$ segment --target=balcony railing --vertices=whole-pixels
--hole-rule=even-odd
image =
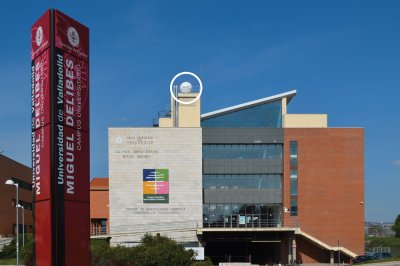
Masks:
[[[205,228],[272,228],[289,227],[300,228],[300,220],[291,220],[287,221],[283,224],[281,219],[275,219],[259,220],[255,219],[251,220],[248,216],[247,220],[242,218],[237,221],[233,220],[229,221],[217,221],[211,222],[203,221],[203,223],[195,221],[183,221],[178,223],[174,222],[158,223],[153,223],[121,226],[113,227],[112,234],[138,234],[156,232],[179,231],[185,231],[196,230],[202,227]],[[110,234],[108,226],[100,227],[95,226],[91,228],[91,236],[98,236]]]
[[[263,221],[261,220],[252,220],[248,219],[247,222],[245,218],[240,221],[236,221],[232,220],[228,221],[215,221],[211,222],[203,221],[203,228],[258,228],[277,227],[282,227],[282,223],[280,219],[271,219]]]
[[[226,219],[223,221],[203,221],[203,228],[274,228],[285,227],[300,228],[300,220],[289,220],[283,223],[281,219],[268,219],[264,220],[260,219],[253,219],[256,217],[249,217],[241,216],[244,218],[234,219]]]
[[[91,236],[107,235],[109,233],[108,230],[107,226],[102,226],[104,227],[91,227]]]

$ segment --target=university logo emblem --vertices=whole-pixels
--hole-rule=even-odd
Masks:
[[[169,203],[169,169],[143,169],[143,203]]]
[[[37,29],[35,39],[37,46],[40,46],[42,44],[43,38],[43,29],[41,26]]]
[[[80,41],[78,32],[77,31],[74,27],[69,27],[71,28],[68,28],[67,36],[70,43],[73,47],[77,47],[78,46]]]

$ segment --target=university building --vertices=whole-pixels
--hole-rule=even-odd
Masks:
[[[24,228],[26,233],[32,233],[33,228],[32,209],[32,169],[5,156],[0,153],[0,238],[15,236],[16,232],[16,206],[17,202],[16,185],[9,185],[5,184],[7,180],[11,180],[16,184],[18,184],[18,203],[20,207],[18,208],[19,216],[19,233],[22,234]]]
[[[203,248],[206,255],[215,262],[250,262],[255,264],[276,263],[327,263],[348,262],[351,257],[364,253],[364,128],[329,128],[327,114],[289,114],[286,108],[296,95],[296,90],[202,114],[200,112],[200,100],[190,104],[176,103],[171,99],[171,111],[160,117],[154,127],[144,128],[109,128],[109,220],[111,243],[115,245],[136,245],[145,232],[167,235],[188,247]],[[191,101],[198,95],[194,92],[180,91],[177,96],[183,102]]]

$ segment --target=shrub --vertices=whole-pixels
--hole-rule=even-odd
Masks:
[[[23,237],[21,233],[19,236],[19,245],[20,255],[19,253],[20,260],[24,262],[24,264],[28,266],[33,264],[33,238],[31,234],[25,234],[25,246],[23,246]],[[4,259],[11,258],[16,258],[16,242],[14,238],[9,245],[4,246],[3,250],[0,253],[0,258]]]
[[[192,265],[195,266],[211,266],[213,265],[211,259],[209,257],[205,257],[204,261],[197,261]]]
[[[4,259],[9,258],[15,258],[16,256],[16,243],[14,238],[10,243],[10,244],[4,246],[2,251],[0,253],[0,258]]]
[[[24,262],[26,266],[30,266],[33,265],[34,244],[34,243],[32,234],[25,234],[25,246],[22,246],[22,237],[20,234],[20,243],[21,251],[20,256]]]
[[[173,240],[165,236],[154,236],[147,234],[142,238],[142,243],[136,247],[131,248],[119,246],[117,247],[110,247],[107,242],[98,240],[92,241],[92,245],[91,247],[92,253],[91,264],[98,266],[143,266],[184,265],[192,265],[194,252],[191,250],[185,250],[183,246],[177,243]]]

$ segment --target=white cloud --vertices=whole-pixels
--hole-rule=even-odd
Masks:
[[[400,160],[394,160],[393,163],[394,166],[396,166],[400,167]]]

